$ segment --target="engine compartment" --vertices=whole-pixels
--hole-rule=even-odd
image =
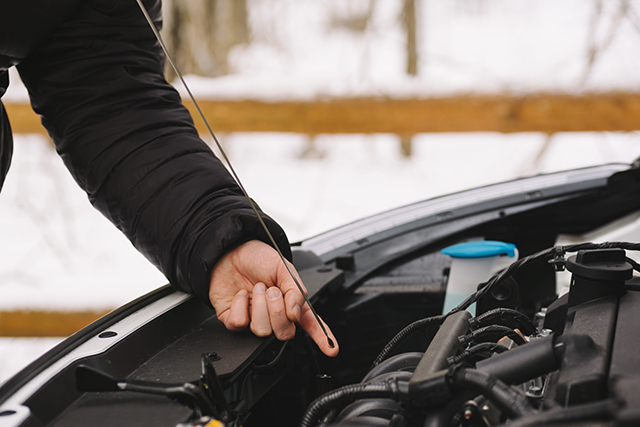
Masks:
[[[632,275],[639,265],[628,256],[640,248],[637,243],[557,243],[569,234],[579,241],[588,233],[628,217],[630,223],[640,218],[640,174],[635,166],[579,172],[576,179],[551,177],[547,186],[527,181],[506,189],[498,186],[485,189],[494,196],[479,200],[476,193],[464,193],[383,216],[385,227],[371,220],[297,245],[293,261],[319,314],[329,324],[342,349],[333,360],[322,355],[302,330],[289,342],[228,332],[210,309],[192,297],[164,288],[117,310],[73,336],[0,387],[0,426],[111,426],[116,425],[185,426],[420,426],[637,425],[640,419],[639,333],[640,281]],[[516,244],[521,257],[489,280],[478,280],[479,289],[450,313],[442,313],[452,262],[441,250],[456,243],[492,239]],[[558,298],[561,274],[572,274],[570,292]],[[622,227],[621,241],[633,234]],[[475,317],[465,310],[475,301]],[[396,221],[420,210],[408,220]]]
[[[550,261],[556,269],[567,267],[573,274],[570,292],[542,309],[532,319],[513,307],[491,308],[473,317],[465,310],[473,301],[473,297],[445,316],[435,316],[417,321],[399,333],[374,361],[374,366],[359,383],[341,388],[323,396],[309,407],[300,426],[459,426],[532,425],[611,425],[635,425],[639,420],[634,391],[638,383],[637,321],[634,315],[640,304],[639,283],[632,276],[636,263],[627,259],[624,248],[635,250],[640,248],[637,244],[611,243],[607,244],[586,244],[551,248],[522,259],[495,277],[482,288],[486,297],[524,264]],[[411,334],[423,333],[429,329],[438,331],[424,352],[403,352],[389,358],[399,344]],[[567,251],[576,251],[577,255],[564,259]],[[477,299],[484,297],[480,290],[476,295]]]

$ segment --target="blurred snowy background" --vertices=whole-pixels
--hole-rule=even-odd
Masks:
[[[574,93],[640,90],[640,1],[612,0],[415,0],[416,44],[412,55],[407,48],[405,1],[401,0],[246,0],[246,33],[214,55],[198,54],[212,36],[199,34],[201,42],[182,49],[196,49],[187,68],[201,73],[186,78],[199,99],[304,100],[361,96],[400,98],[479,93],[516,95],[541,92]],[[447,133],[414,135],[411,157],[401,154],[399,136],[387,134],[310,136],[290,133],[233,133],[219,136],[250,195],[284,227],[293,242],[354,220],[408,203],[472,187],[538,173],[612,162],[630,162],[640,156],[640,136],[637,132],[575,133],[536,133]],[[47,138],[35,135],[15,135],[15,152],[12,166],[0,197],[0,256],[0,310],[100,310],[114,308],[167,282],[91,205],[70,177]],[[60,339],[0,338],[0,383]],[[3,102],[26,102],[27,96],[16,74],[11,75],[12,84]],[[190,8],[206,7],[211,0],[192,0]],[[178,8],[181,1],[165,2],[165,11]],[[169,29],[178,25],[168,19]]]

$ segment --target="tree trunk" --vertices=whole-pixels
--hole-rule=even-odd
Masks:
[[[249,42],[248,18],[246,0],[164,0],[163,12],[164,24],[162,36],[172,56],[183,74],[193,74],[212,77],[229,74],[230,70],[228,59],[229,52],[235,45]],[[173,70],[168,67],[167,72],[168,79],[176,78]]]
[[[415,0],[404,0],[404,18],[407,37],[407,74],[415,76],[418,74],[418,64],[417,41],[417,32],[416,13]]]

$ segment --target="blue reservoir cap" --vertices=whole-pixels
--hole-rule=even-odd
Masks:
[[[456,258],[479,258],[503,255],[507,255],[514,258],[516,246],[514,244],[497,241],[471,241],[450,246],[441,250],[441,253]]]

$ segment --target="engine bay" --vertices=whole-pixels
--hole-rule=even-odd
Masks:
[[[108,426],[119,425],[162,426],[320,426],[469,427],[549,425],[631,426],[640,424],[640,392],[640,323],[640,282],[633,274],[640,268],[634,257],[640,246],[636,241],[640,213],[640,175],[637,168],[588,169],[573,176],[545,178],[548,184],[526,181],[511,187],[488,187],[491,197],[480,199],[472,191],[413,206],[306,241],[294,247],[294,263],[320,316],[329,324],[342,349],[336,358],[325,358],[301,329],[291,342],[228,331],[211,310],[191,296],[164,287],[113,312],[74,335],[0,387],[0,426]],[[472,291],[450,311],[442,312],[456,267],[443,249],[462,243],[504,241],[516,246],[519,255],[490,277],[478,277]]]
[[[631,348],[636,346],[638,325],[633,320],[640,304],[639,284],[632,277],[638,263],[626,257],[625,249],[637,250],[640,246],[626,243],[609,243],[554,247],[519,260],[489,281],[474,296],[446,315],[428,317],[411,324],[396,335],[376,358],[371,369],[360,382],[334,390],[314,402],[305,413],[301,426],[414,426],[577,425],[607,425],[615,421],[616,425],[633,425],[639,421],[634,389],[638,384],[638,352]],[[550,263],[557,269],[567,268],[573,275],[570,291],[530,317],[512,307],[488,308],[473,318],[465,309],[473,302],[488,297],[493,300],[504,300],[505,291],[494,292],[523,265],[538,262]],[[425,352],[407,351],[388,357],[412,334],[426,334],[437,329]],[[565,259],[566,252],[577,253]]]

